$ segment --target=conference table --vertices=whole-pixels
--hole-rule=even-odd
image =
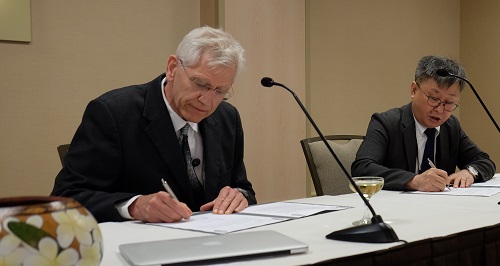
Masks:
[[[249,265],[306,265],[310,264],[329,265],[500,265],[500,193],[488,197],[480,196],[459,196],[428,194],[418,194],[383,190],[373,196],[370,202],[375,210],[394,230],[401,241],[393,243],[360,243],[325,239],[326,234],[352,226],[352,222],[361,218],[365,209],[363,202],[356,193],[334,196],[323,196],[289,200],[293,202],[346,206],[353,207],[344,210],[329,212],[245,230],[245,231],[273,230],[308,244],[309,248],[308,252],[302,254],[270,256],[259,258],[233,260],[228,264]],[[133,221],[119,223],[111,222],[99,224],[103,239],[103,256],[101,265],[129,265],[119,253],[118,246],[122,244],[158,240],[184,238],[211,235],[207,233],[162,227]]]

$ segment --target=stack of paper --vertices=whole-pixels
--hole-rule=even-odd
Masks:
[[[351,208],[344,206],[311,204],[287,202],[278,202],[249,206],[243,212],[226,215],[218,215],[211,212],[206,212],[194,213],[189,220],[183,220],[179,222],[171,223],[153,223],[151,224],[165,227],[198,231],[220,234],[224,234],[246,229],[252,228],[304,217],[324,212],[336,211]]]

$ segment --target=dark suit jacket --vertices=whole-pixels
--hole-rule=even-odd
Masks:
[[[145,195],[164,190],[161,181],[162,177],[167,181],[180,201],[185,203],[194,211],[198,211],[200,206],[196,205],[192,195],[185,162],[174,128],[162,95],[161,82],[165,74],[146,84],[131,86],[111,91],[90,102],[86,109],[81,123],[76,132],[64,161],[64,166],[56,178],[52,194],[74,198],[86,207],[99,222],[124,220],[113,205],[136,195]],[[243,156],[243,131],[239,114],[233,106],[226,102],[222,102],[213,114],[201,121],[199,125],[204,147],[205,175],[205,203],[214,200],[223,186],[238,187],[247,190],[249,204],[256,204],[255,194],[250,183],[247,179]]]
[[[415,123],[410,103],[404,106],[372,115],[365,138],[357,153],[356,159],[351,166],[352,176],[381,176],[385,179],[384,189],[397,190],[406,190],[404,185],[415,176],[417,149]],[[491,178],[495,172],[495,164],[490,160],[488,155],[480,150],[469,138],[462,129],[457,118],[452,115],[440,128],[440,133],[437,138],[436,159],[435,163],[437,168],[445,170],[449,175],[455,172],[456,168],[463,169],[469,165],[473,166],[479,173],[477,182],[485,181]]]

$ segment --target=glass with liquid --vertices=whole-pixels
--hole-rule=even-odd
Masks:
[[[381,177],[353,177],[353,180],[356,184],[362,193],[364,197],[369,201],[371,197],[382,189],[384,184],[384,179]],[[370,212],[367,206],[365,206],[365,210],[363,218],[361,220],[353,222],[353,225],[362,225],[371,223],[371,217]],[[355,188],[349,183],[350,189],[354,192],[356,192]]]

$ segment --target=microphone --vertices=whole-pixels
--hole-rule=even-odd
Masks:
[[[446,77],[448,76],[452,77],[457,78],[466,82],[469,86],[482,106],[497,129],[497,130],[500,134],[500,128],[492,116],[480,97],[471,83],[466,79],[457,75],[449,73],[447,70],[443,69],[438,69],[436,72],[436,74],[442,77]]]
[[[345,175],[356,191],[369,209],[372,214],[371,224],[365,225],[361,225],[333,232],[327,235],[326,238],[330,239],[355,242],[372,243],[390,243],[399,241],[398,237],[391,226],[383,222],[382,216],[376,214],[373,208],[353,180],[351,176],[345,168],[312,118],[300,100],[294,92],[285,85],[276,82],[271,78],[265,77],[261,79],[261,84],[266,87],[279,86],[284,88],[291,93],[314,128],[332,155],[343,171]]]
[[[261,84],[266,87],[271,87],[277,83],[274,83],[273,79],[268,77],[265,77],[261,79]],[[285,88],[287,89],[286,86]],[[293,92],[292,93],[293,95]]]
[[[192,160],[192,166],[194,167],[198,167],[196,166],[200,165],[201,162],[200,159],[196,158]]]

